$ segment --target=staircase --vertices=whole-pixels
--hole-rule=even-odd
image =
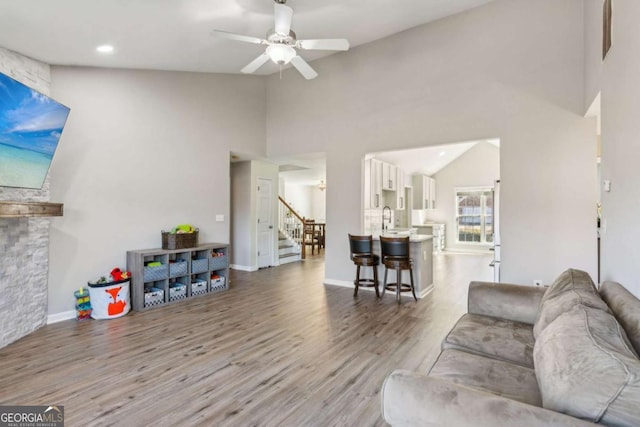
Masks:
[[[278,227],[279,241],[279,250],[280,264],[303,260],[306,258],[306,249],[303,243],[303,232],[305,219],[292,209],[290,205],[281,197],[279,197],[279,223]]]
[[[297,245],[283,233],[279,231],[278,245],[279,259],[279,263],[280,265],[301,260],[301,255],[300,250],[298,245]]]

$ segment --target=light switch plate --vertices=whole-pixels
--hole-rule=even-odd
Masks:
[[[216,217],[216,222],[224,222],[224,214],[217,214]]]

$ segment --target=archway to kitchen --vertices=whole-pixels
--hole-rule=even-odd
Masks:
[[[500,141],[496,138],[431,146],[413,149],[366,153],[363,174],[363,233],[378,236],[382,234],[398,235],[407,234],[433,235],[433,265],[435,269],[447,262],[447,258],[459,256],[477,256],[486,258],[486,270],[479,279],[499,281],[499,211]]]

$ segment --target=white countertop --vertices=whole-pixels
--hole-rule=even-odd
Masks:
[[[422,242],[428,240],[432,240],[434,236],[430,235],[416,234],[411,234],[413,235],[409,235],[409,241],[412,242]],[[404,237],[406,236],[395,234],[388,234],[390,235],[386,235],[386,237]],[[374,236],[373,239],[375,240],[379,240],[379,236]]]
[[[429,222],[430,223],[419,224],[415,224],[411,226],[413,227],[426,227],[441,226],[446,224],[442,223]]]

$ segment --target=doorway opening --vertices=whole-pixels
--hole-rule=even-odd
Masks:
[[[433,236],[433,256],[437,257],[452,253],[477,253],[494,256],[496,243],[495,235],[499,234],[498,209],[494,196],[500,176],[500,139],[494,138],[410,149],[367,153],[365,157],[363,199],[363,233],[376,237],[384,233],[429,235]],[[492,274],[494,269],[499,271],[499,259],[495,259],[487,268]],[[391,211],[391,218],[382,211],[388,207]]]

